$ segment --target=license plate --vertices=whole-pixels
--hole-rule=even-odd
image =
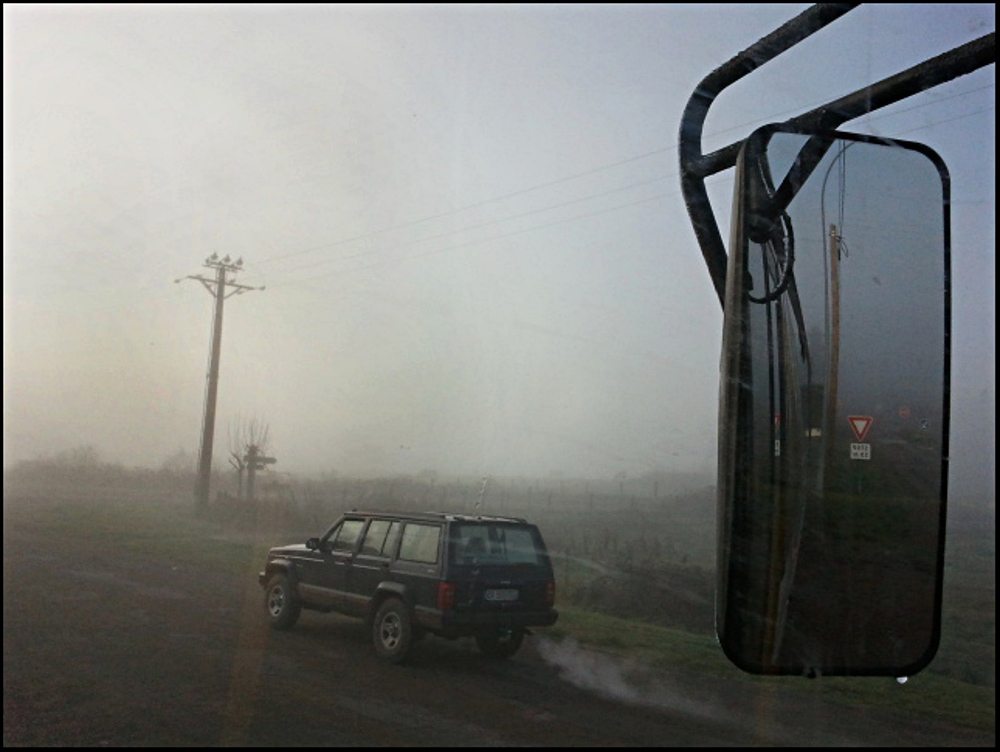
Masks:
[[[520,592],[516,589],[486,589],[484,596],[486,601],[516,601]]]

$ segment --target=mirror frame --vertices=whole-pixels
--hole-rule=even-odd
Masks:
[[[824,675],[875,675],[910,676],[925,668],[935,656],[940,638],[947,504],[950,387],[951,277],[950,180],[943,159],[924,144],[834,131],[814,131],[776,123],[759,129],[745,140],[738,158],[733,208],[731,240],[724,303],[724,325],[720,384],[718,494],[718,555],[716,618],[717,637],[728,658],[741,669],[753,674]],[[751,241],[761,241],[782,222],[781,217],[829,149],[838,141],[907,149],[926,157],[936,168],[941,181],[943,315],[943,348],[941,453],[935,560],[933,610],[927,648],[919,659],[900,665],[815,665],[779,663],[760,657],[779,653],[781,627],[747,626],[745,609],[734,605],[749,593],[747,600],[777,602],[780,577],[769,575],[763,583],[741,565],[750,556],[740,548],[744,540],[770,535],[774,505],[770,499],[754,498],[754,435],[761,427],[755,427],[749,320],[748,254]],[[746,166],[762,155],[772,137],[781,132],[809,137],[785,178],[776,186],[768,184]],[[741,642],[747,634],[754,635],[754,628],[760,631],[758,650],[749,652]],[[783,425],[769,427],[775,439],[787,443]],[[786,293],[781,284],[768,293],[776,298]],[[794,274],[790,255],[787,276]],[[760,614],[761,624],[774,614]],[[770,564],[762,569],[775,570],[781,568]],[[777,554],[770,550],[771,563]]]

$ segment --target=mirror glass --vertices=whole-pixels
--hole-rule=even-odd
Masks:
[[[938,156],[923,145],[837,133],[810,135],[769,125],[746,141],[738,165],[725,309],[720,408],[719,525],[717,632],[723,649],[735,664],[752,673],[819,675],[912,675],[931,662],[938,645],[943,568],[949,404],[949,242],[947,170]]]

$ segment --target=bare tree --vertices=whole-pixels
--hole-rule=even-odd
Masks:
[[[238,487],[237,497],[242,499],[244,495],[244,473],[247,473],[247,498],[252,499],[254,491],[253,487],[254,475],[258,465],[257,458],[266,456],[269,446],[269,425],[255,416],[249,419],[238,416],[229,426],[229,463],[237,471]]]

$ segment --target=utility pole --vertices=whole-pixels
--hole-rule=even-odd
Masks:
[[[228,255],[221,259],[214,253],[202,264],[207,268],[215,270],[215,280],[195,274],[176,279],[175,284],[185,279],[194,279],[200,282],[214,298],[214,316],[209,369],[207,379],[198,475],[194,491],[196,508],[200,512],[208,508],[216,407],[224,300],[230,296],[253,290],[263,290],[264,287],[250,287],[227,280],[227,273],[235,274],[242,270],[243,262],[242,258],[232,261]],[[227,293],[226,287],[233,288]]]

